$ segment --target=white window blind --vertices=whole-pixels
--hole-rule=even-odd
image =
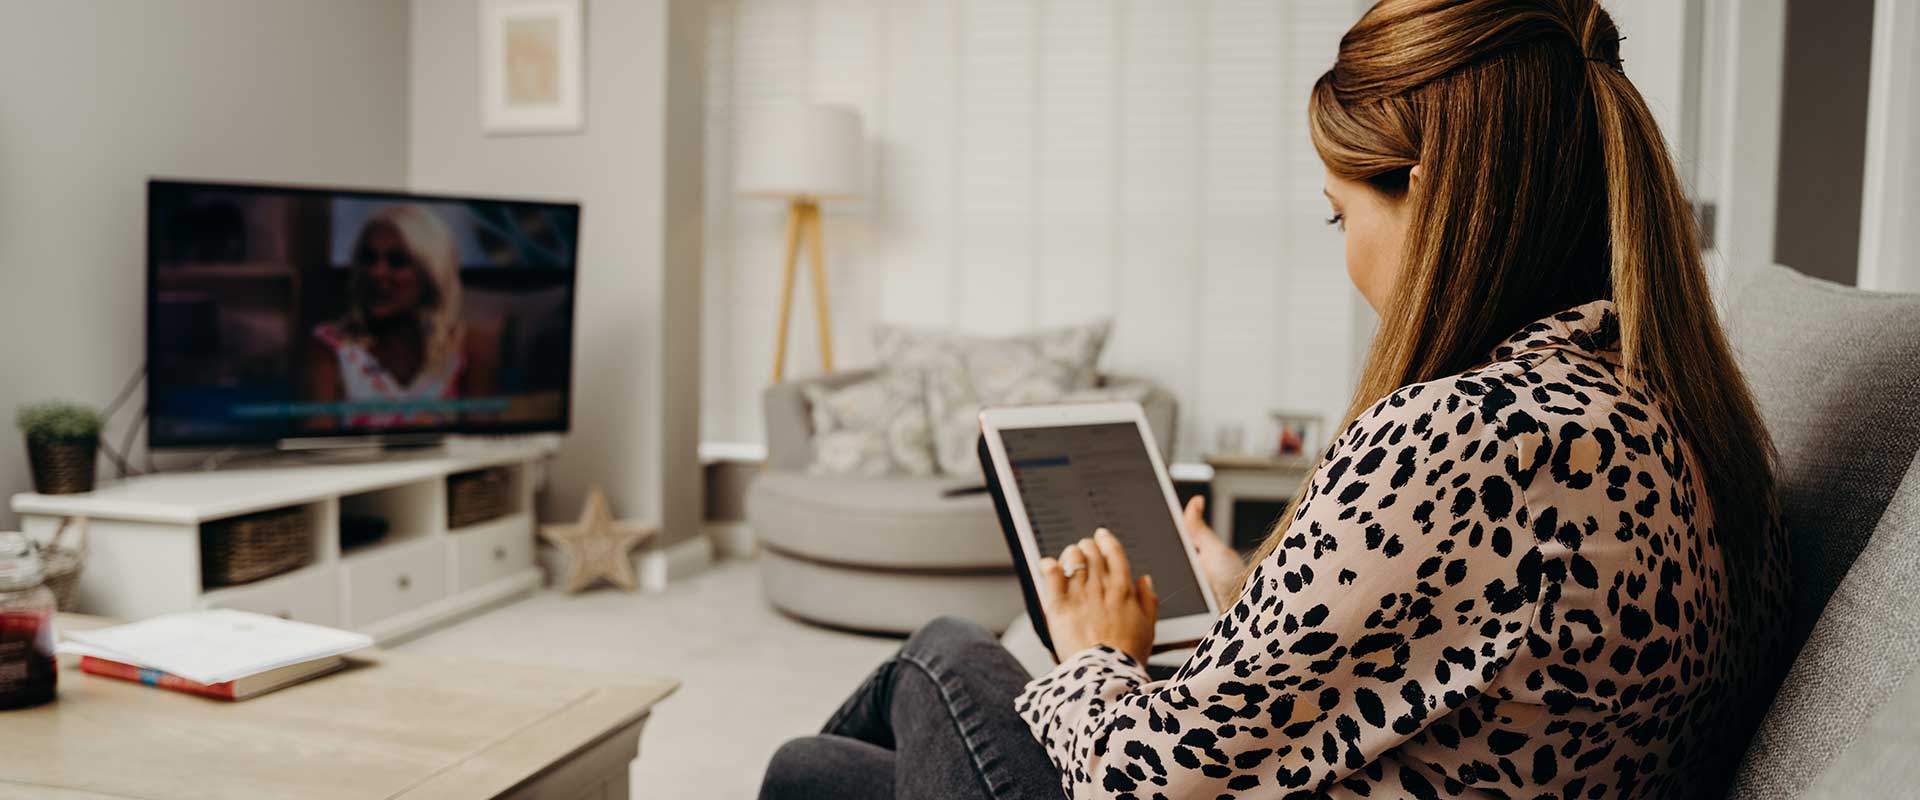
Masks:
[[[755,106],[790,98],[847,104],[860,111],[871,143],[870,194],[825,209],[838,367],[870,366],[869,326],[879,319],[1000,334],[1111,317],[1116,329],[1102,364],[1104,371],[1149,377],[1170,388],[1182,402],[1178,454],[1193,459],[1212,449],[1222,428],[1239,428],[1248,447],[1265,446],[1267,410],[1281,406],[1336,416],[1345,404],[1371,318],[1346,278],[1338,233],[1326,227],[1321,168],[1305,132],[1305,99],[1313,81],[1331,64],[1339,37],[1366,6],[1356,0],[721,0],[710,23],[703,439],[757,440],[763,435],[759,400],[772,360],[784,210],[775,202],[733,195],[732,149]],[[809,297],[803,281],[789,346],[790,375],[818,371]]]

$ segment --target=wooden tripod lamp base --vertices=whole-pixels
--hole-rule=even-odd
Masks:
[[[811,266],[812,293],[815,301],[822,369],[826,372],[833,372],[832,344],[828,294],[823,255],[823,233],[818,200],[810,197],[797,197],[790,200],[785,254],[773,375],[773,382],[778,383],[783,380],[796,274],[800,249],[805,239]]]
[[[737,190],[746,195],[786,200],[789,212],[773,375],[775,384],[783,380],[796,274],[803,239],[809,251],[822,367],[829,373],[834,369],[820,204],[821,200],[860,197],[864,184],[864,163],[869,157],[857,111],[844,106],[793,101],[776,103],[742,122],[735,177]]]

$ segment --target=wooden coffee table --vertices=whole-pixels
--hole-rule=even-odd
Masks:
[[[217,701],[84,673],[63,658],[58,701],[35,709],[0,712],[0,798],[54,798],[60,800],[199,800],[205,798],[536,798],[628,800],[628,764],[636,757],[639,734],[652,706],[678,688],[674,680],[506,665],[373,650],[356,654],[347,670],[241,702]],[[63,630],[104,625],[98,618],[61,615]]]

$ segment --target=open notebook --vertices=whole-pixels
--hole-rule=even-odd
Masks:
[[[372,639],[365,635],[243,611],[216,609],[170,614],[113,627],[67,633],[60,651],[168,673],[201,684],[218,684],[284,668],[337,657],[373,645]]]

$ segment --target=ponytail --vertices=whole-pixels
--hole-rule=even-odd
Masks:
[[[1661,392],[1700,459],[1709,496],[1715,500],[1717,527],[1723,531],[1765,531],[1777,511],[1772,490],[1774,454],[1757,407],[1731,354],[1713,302],[1691,209],[1654,116],[1621,68],[1617,28],[1597,3],[1589,3],[1578,37],[1588,57],[1588,82],[1604,165],[1613,304],[1620,320],[1623,361],[1632,376]],[[1725,539],[1736,546],[1760,537],[1735,535]]]

